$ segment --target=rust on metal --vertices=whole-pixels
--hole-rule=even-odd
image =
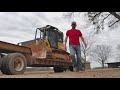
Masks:
[[[52,49],[48,51],[47,54],[47,58],[54,59],[59,59],[67,61],[70,61],[70,54],[67,52],[63,50],[57,49]]]
[[[30,48],[32,52],[32,56],[36,58],[45,59],[43,58],[54,59],[58,59],[70,61],[70,54],[64,50],[58,49],[54,49],[47,47],[46,43],[44,41],[40,40],[30,40],[32,41],[28,41],[21,44],[23,45]]]
[[[0,42],[0,52],[3,53],[12,53],[16,52],[23,53],[31,54],[32,55],[31,49],[27,47],[17,45],[5,42],[1,41]]]
[[[8,43],[2,42],[1,43],[3,44],[0,44],[1,45],[0,48],[1,49],[14,52],[19,52],[23,53],[26,58],[27,62],[28,67],[29,66],[31,65],[40,66],[57,66],[55,65],[60,66],[58,65],[63,66],[71,66],[70,54],[68,53],[64,50],[59,49],[55,49],[47,47],[46,43],[42,40],[38,39],[39,40],[33,40],[22,42],[21,41],[21,46]]]
[[[46,43],[45,43],[41,41],[40,42],[36,42],[32,44],[26,46],[30,48],[31,48],[32,54],[33,57],[38,58],[46,58]]]
[[[68,61],[59,60],[59,59],[54,60],[52,59],[43,59],[37,58],[33,61],[32,65],[37,66],[52,66],[50,67],[55,66],[66,66],[67,67],[72,65],[72,63]]]
[[[26,58],[27,61],[27,65],[33,65],[48,66],[71,66],[70,56],[69,53],[68,53],[63,50],[58,49],[54,49],[46,47],[46,43],[42,41],[37,42],[35,41],[30,42],[30,40],[28,44],[28,42],[25,42],[24,47],[22,44],[22,46],[9,43],[1,41],[0,42],[0,52],[7,53],[12,53],[16,52],[23,53]]]
[[[35,58],[31,56],[33,55],[28,54],[22,54],[26,57],[27,63],[28,66],[32,64],[32,61],[36,60],[35,59]]]

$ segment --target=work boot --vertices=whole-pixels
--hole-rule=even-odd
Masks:
[[[83,68],[81,69],[77,69],[76,72],[85,71],[85,69]]]
[[[81,71],[85,71],[85,68],[82,68]]]

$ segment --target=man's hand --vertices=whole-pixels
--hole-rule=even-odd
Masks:
[[[85,48],[87,48],[87,44],[85,42],[84,46],[85,44]]]

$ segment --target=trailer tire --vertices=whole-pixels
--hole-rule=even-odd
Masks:
[[[23,74],[25,71],[27,66],[27,62],[25,56],[23,54],[19,53],[13,53],[11,54],[7,57],[5,61],[6,61],[5,64],[5,68],[7,72],[4,74],[10,75]]]
[[[6,62],[9,55],[5,55],[7,56],[2,57],[1,64],[1,71],[4,75],[5,74],[7,73],[6,66]]]

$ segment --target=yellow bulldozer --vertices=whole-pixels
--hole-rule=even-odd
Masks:
[[[1,41],[0,42],[0,68],[2,73],[5,74],[9,75],[22,74],[25,72],[27,66],[32,67],[53,67],[54,72],[62,72],[68,70],[72,71],[73,69],[70,57],[70,54],[64,50],[63,37],[63,32],[62,32],[57,28],[53,26],[49,25],[45,25],[47,26],[41,28],[37,28],[35,34],[35,38],[32,40],[27,41],[18,43],[19,44],[13,44]]]

